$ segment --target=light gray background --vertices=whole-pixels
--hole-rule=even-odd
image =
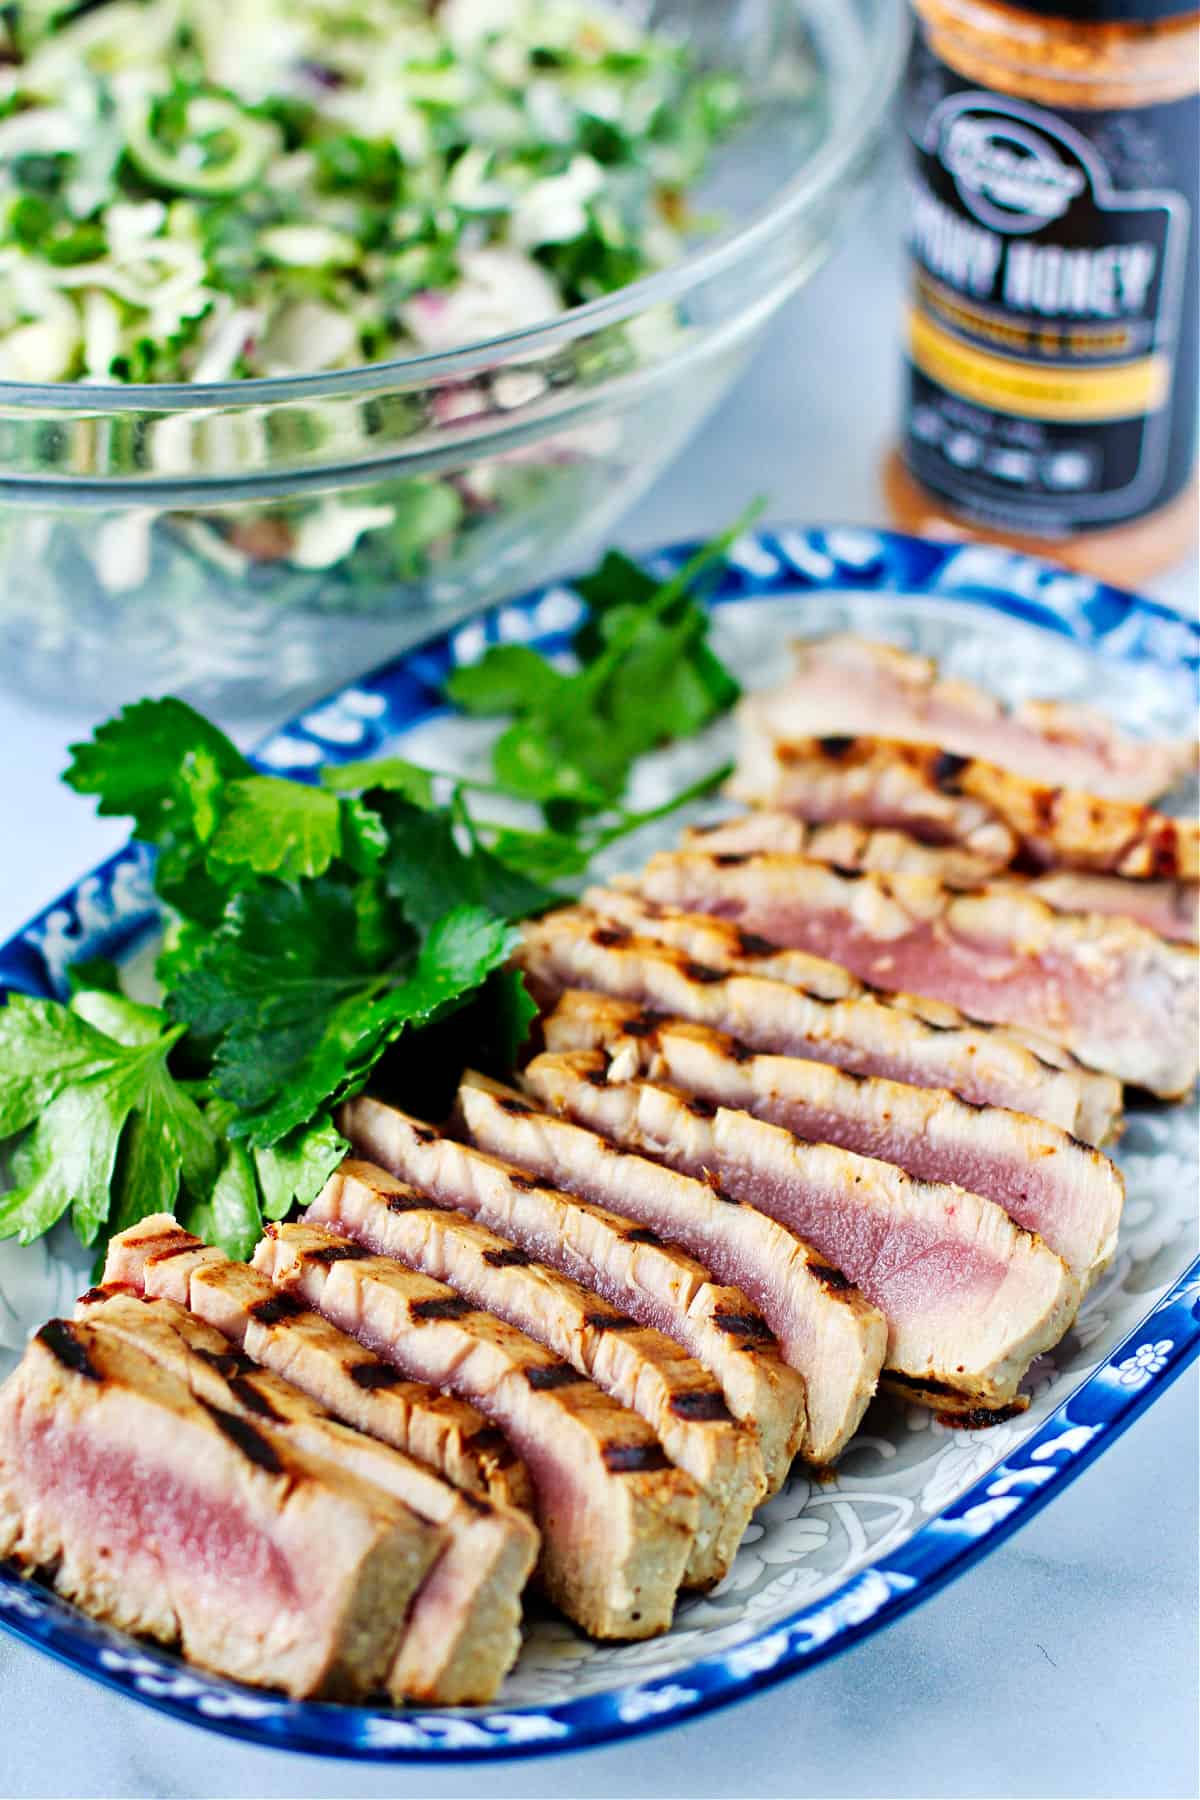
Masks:
[[[681,1797],[918,1796],[1174,1797],[1197,1794],[1197,1381],[1194,1369],[1117,1445],[1016,1539],[911,1617],[836,1661],[737,1708],[660,1735],[581,1755],[449,1771],[322,1762],[252,1749],[183,1727],[106,1693],[0,1635],[0,1791],[6,1796],[389,1796]],[[755,492],[770,495],[770,517],[807,522],[880,522],[876,471],[889,436],[895,397],[899,292],[889,194],[884,192],[834,261],[778,319],[753,367],[695,444],[625,522],[621,537],[633,547],[716,530]],[[57,782],[69,740],[86,732],[88,719],[29,710],[0,691],[0,941],[124,837],[120,823],[98,820]],[[1197,602],[1194,564],[1152,590],[1189,612]]]

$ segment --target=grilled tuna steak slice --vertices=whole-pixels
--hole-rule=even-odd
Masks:
[[[758,809],[706,827],[697,827],[683,833],[682,847],[714,854],[744,854],[762,851],[786,852],[840,867],[933,875],[953,886],[974,886],[994,876],[1008,865],[1008,846],[1003,846],[998,854],[975,853],[956,844],[934,845],[893,829],[871,829],[847,820],[813,825],[793,812]]]
[[[348,1159],[333,1175],[304,1218],[447,1284],[469,1300],[546,1346],[649,1423],[672,1462],[692,1476],[699,1490],[699,1520],[683,1583],[692,1587],[710,1587],[725,1576],[765,1485],[755,1436],[735,1422],[713,1377],[656,1329],[643,1327],[595,1294],[462,1213],[450,1210],[371,1163]]]
[[[697,1181],[638,1155],[620,1151],[603,1135],[555,1112],[570,1113],[569,1096],[553,1078],[532,1090],[550,1112],[540,1114],[530,1103],[486,1085],[482,1091],[498,1098],[489,1111],[475,1101],[481,1078],[467,1076],[458,1099],[476,1141],[580,1197],[606,1205],[698,1255],[717,1276],[744,1291],[772,1329],[788,1361],[805,1377],[807,1422],[801,1453],[818,1466],[833,1461],[853,1434],[874,1391],[886,1348],[886,1328],[879,1312],[793,1234],[762,1213],[740,1205],[702,1179]],[[753,1336],[756,1319],[722,1320],[732,1336]],[[540,1059],[548,1077],[556,1059]]]
[[[1032,701],[1010,710],[991,695],[963,681],[939,678],[935,663],[886,645],[842,635],[796,644],[796,673],[780,687],[743,703],[778,736],[802,734],[836,740],[870,734],[938,746],[961,757],[986,759],[1033,782],[1062,783],[1105,797],[1145,804],[1161,795],[1197,766],[1195,742],[1148,742],[1128,737],[1099,712],[1062,702]]]
[[[486,1703],[493,1699],[520,1649],[521,1593],[537,1557],[538,1531],[525,1515],[464,1496],[424,1465],[341,1423],[289,1383],[232,1349],[222,1334],[169,1300],[148,1300],[124,1290],[91,1289],[77,1305],[77,1315],[131,1343],[182,1380],[203,1401],[255,1422],[264,1420],[304,1452],[323,1457],[394,1496],[435,1527],[443,1543],[411,1606],[403,1637],[385,1685],[393,1697],[435,1704]]]
[[[1168,1098],[1184,1094],[1196,1079],[1200,1049],[1195,1027],[1197,952],[1167,943],[1127,920],[1058,914],[1031,896],[986,889],[962,896],[926,877],[841,872],[798,858],[759,853],[733,865],[716,857],[686,853],[654,857],[640,880],[648,897],[717,914],[774,942],[838,959],[863,981],[938,998],[980,1019],[1043,1033],[1095,1068]]]
[[[1067,1053],[1047,1046],[1037,1052],[1011,1034],[971,1020],[933,1000],[870,994],[846,971],[797,951],[775,951],[763,940],[724,922],[659,908],[649,927],[676,940],[670,945],[633,935],[627,928],[566,911],[525,929],[520,956],[542,1004],[550,1002],[568,986],[591,988],[729,1033],[755,1049],[812,1058],[861,1074],[876,1074],[917,1085],[950,1088],[976,1103],[1006,1105],[1050,1120],[1093,1142],[1110,1133],[1119,1111],[1120,1087],[1113,1079],[1078,1069]],[[808,964],[817,964],[819,981],[811,981]]]
[[[632,1004],[580,991],[568,991],[542,1025],[546,1051],[604,1050],[611,1056],[610,1077],[642,1076],[731,1109],[740,1109],[785,1128],[806,1142],[821,1142],[891,1163],[924,1180],[955,1184],[1000,1204],[1019,1225],[1038,1234],[1068,1265],[1084,1290],[1108,1263],[1114,1251],[1125,1189],[1119,1172],[1107,1157],[1054,1126],[1002,1108],[977,1108],[945,1090],[919,1088],[876,1077],[856,1076],[812,1060],[756,1054],[729,1037],[683,1021],[655,1018]]]
[[[756,1432],[769,1494],[781,1487],[802,1440],[805,1420],[803,1380],[783,1359],[768,1329],[739,1289],[715,1283],[708,1270],[689,1256],[606,1208],[593,1206],[546,1185],[470,1144],[459,1142],[377,1100],[362,1096],[341,1108],[338,1126],[360,1153],[428,1193],[486,1223],[536,1258],[570,1275],[623,1312],[675,1340],[716,1377],[732,1415]],[[469,1137],[473,1118],[499,1106],[504,1090],[479,1079],[479,1086],[462,1089],[456,1124]],[[732,1338],[721,1322],[731,1317],[752,1318],[753,1332]]]
[[[1196,880],[1200,872],[1200,826],[1127,801],[1103,797],[1079,789],[1039,784],[987,761],[950,754],[937,746],[862,735],[851,739],[780,738],[761,730],[752,712],[745,715],[737,769],[727,789],[734,798],[821,824],[840,820],[867,827],[898,828],[936,845],[958,844],[976,854],[1037,867],[1094,870],[1130,877]]]
[[[1016,885],[1017,891],[1031,893],[1059,912],[1096,913],[1130,918],[1172,942],[1200,942],[1200,890],[1194,882],[1128,878],[1112,874],[1058,869],[1032,878],[1005,871],[1004,863],[954,847],[929,845],[895,830],[867,828],[847,822],[814,826],[789,813],[757,811],[684,833],[683,847],[713,854],[746,854],[762,851],[795,854],[840,868],[933,875],[954,889]]]
[[[258,1363],[285,1377],[345,1422],[431,1465],[461,1490],[530,1512],[534,1503],[528,1473],[501,1434],[478,1411],[456,1397],[401,1378],[393,1365],[373,1356],[315,1312],[280,1302],[271,1282],[263,1273],[231,1260],[183,1230],[169,1214],[150,1216],[110,1240],[103,1281],[173,1300],[219,1330]]]
[[[606,1054],[583,1052],[536,1058],[525,1074],[533,1091],[547,1095],[610,1140],[712,1183],[744,1205],[758,1209],[798,1234],[882,1310],[888,1326],[887,1367],[938,1396],[956,1395],[959,1406],[999,1407],[1011,1402],[1032,1358],[1062,1338],[1078,1305],[1078,1289],[1064,1263],[1040,1239],[1016,1226],[999,1206],[955,1186],[914,1180],[892,1165],[820,1144],[806,1144],[776,1125],[639,1080],[612,1081]]]
[[[568,1364],[508,1324],[476,1309],[453,1289],[314,1226],[273,1226],[255,1253],[255,1265],[269,1273],[284,1293],[294,1293],[411,1375],[449,1387],[481,1408],[518,1446],[534,1481],[537,1519],[543,1536],[540,1570],[550,1598],[585,1631],[602,1638],[645,1638],[667,1629],[695,1535],[699,1495],[689,1475],[671,1465],[652,1431],[639,1416],[616,1403]]]
[[[296,1697],[359,1698],[381,1686],[393,1659],[408,1605],[437,1548],[437,1533],[384,1491],[291,1444],[269,1425],[196,1398],[185,1384],[119,1338],[82,1323],[57,1319],[42,1327],[0,1394],[0,1554],[51,1574],[56,1591],[108,1624],[179,1646],[190,1661],[232,1679],[279,1688]]]
[[[1057,912],[1095,914],[1128,918],[1170,941],[1195,945],[1200,939],[1200,888],[1196,883],[1153,880],[1128,880],[1120,876],[1061,870],[1038,876],[1029,883],[1028,891]]]

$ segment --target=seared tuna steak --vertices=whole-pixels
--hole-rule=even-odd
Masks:
[[[530,1102],[502,1094],[490,1115],[469,1108],[479,1078],[468,1075],[459,1098],[477,1142],[561,1187],[609,1207],[696,1254],[719,1277],[743,1290],[774,1332],[787,1359],[805,1378],[807,1425],[801,1454],[818,1466],[832,1461],[852,1436],[875,1389],[886,1346],[886,1327],[877,1309],[792,1233],[703,1179],[692,1179],[640,1155],[619,1151],[608,1138],[566,1116],[574,1113],[575,1083],[559,1083],[550,1058],[533,1063],[532,1093],[550,1112],[540,1114]],[[755,1319],[725,1321],[731,1335],[752,1335]]]
[[[672,1461],[693,1476],[699,1490],[700,1509],[696,1537],[684,1578],[687,1586],[710,1587],[726,1574],[765,1485],[760,1454],[753,1434],[735,1422],[713,1377],[657,1329],[643,1327],[598,1296],[464,1214],[445,1207],[371,1163],[347,1159],[305,1214],[306,1222],[323,1226],[449,1285],[466,1298],[551,1349],[649,1423]]]
[[[590,1205],[547,1185],[469,1143],[461,1143],[379,1101],[363,1096],[342,1107],[338,1125],[358,1151],[405,1181],[485,1222],[531,1255],[571,1276],[627,1315],[668,1335],[715,1375],[732,1415],[757,1434],[769,1494],[781,1487],[804,1434],[804,1390],[801,1378],[783,1359],[769,1331],[740,1290],[716,1283],[707,1270],[688,1255],[606,1208]],[[495,1111],[508,1091],[479,1078],[460,1092],[457,1127],[470,1137],[473,1123]],[[751,1319],[753,1330],[732,1337],[723,1323],[730,1318]]]
[[[933,745],[960,756],[984,758],[1033,782],[1067,785],[1109,798],[1145,803],[1157,798],[1197,766],[1195,742],[1149,742],[1129,737],[1103,715],[1085,707],[1053,701],[1031,701],[1010,710],[990,694],[961,680],[940,678],[934,662],[889,646],[840,635],[797,643],[795,674],[780,687],[744,702],[779,736],[809,735],[835,740],[867,734]]]
[[[185,1382],[198,1398],[256,1423],[264,1420],[302,1450],[328,1460],[399,1499],[438,1530],[443,1543],[411,1605],[402,1640],[385,1685],[394,1698],[434,1704],[486,1703],[494,1697],[520,1649],[521,1593],[537,1557],[538,1531],[525,1515],[465,1497],[426,1466],[341,1423],[289,1383],[232,1348],[220,1333],[169,1300],[149,1300],[126,1291],[98,1288],[83,1296],[76,1311],[102,1330],[114,1332]]]
[[[1171,941],[1195,943],[1200,939],[1200,890],[1195,882],[1128,878],[1119,875],[1062,869],[1031,877],[1007,872],[1004,859],[988,858],[953,846],[929,845],[896,830],[872,829],[847,822],[811,826],[795,815],[772,811],[756,811],[684,833],[683,847],[713,854],[742,854],[766,851],[799,855],[843,869],[864,869],[933,875],[951,888],[1006,887],[1010,881],[1060,912],[1099,913],[1130,918]]]
[[[55,1319],[41,1328],[0,1393],[0,1554],[49,1575],[57,1591],[109,1625],[178,1646],[190,1661],[225,1676],[303,1696],[354,1700],[380,1687],[391,1667],[409,1603],[437,1550],[438,1534],[383,1490],[291,1444],[269,1425],[196,1398],[185,1384],[127,1343],[84,1323]]]
[[[792,812],[760,809],[705,827],[694,828],[683,833],[682,847],[714,854],[743,854],[761,851],[785,852],[841,867],[934,875],[954,886],[975,886],[993,876],[1009,862],[1009,846],[1003,844],[997,854],[976,853],[953,844],[933,845],[894,829],[871,829],[848,820],[814,825]]]
[[[611,1080],[609,1059],[601,1052],[535,1058],[525,1073],[529,1085],[616,1143],[665,1162],[681,1172],[713,1183],[744,1206],[758,1209],[802,1237],[882,1310],[888,1325],[887,1366],[940,1403],[951,1395],[960,1407],[1000,1407],[1011,1402],[1031,1359],[1063,1336],[1078,1305],[1078,1290],[1064,1263],[1035,1236],[1016,1226],[999,1206],[955,1186],[914,1180],[890,1164],[821,1144],[801,1144],[790,1132],[741,1112],[697,1100],[647,1082]]]
[[[782,738],[769,734],[752,711],[745,715],[738,765],[728,790],[735,798],[819,824],[845,820],[864,827],[898,828],[933,844],[957,844],[974,853],[1028,866],[1093,870],[1130,877],[1196,880],[1200,872],[1200,826],[1144,806],[1072,788],[1035,782],[985,760],[958,756],[932,745],[868,736],[836,739]]]
[[[311,1225],[272,1226],[255,1253],[255,1265],[271,1275],[284,1293],[293,1293],[414,1377],[447,1386],[482,1409],[515,1442],[534,1480],[537,1519],[543,1535],[541,1571],[549,1598],[586,1631],[602,1638],[643,1638],[667,1629],[693,1543],[699,1510],[696,1486],[684,1472],[672,1466],[649,1426],[565,1362],[513,1327],[478,1309],[449,1287]]]
[[[855,1073],[880,1075],[921,1086],[947,1087],[978,1104],[1004,1104],[1053,1121],[1093,1142],[1110,1133],[1119,1111],[1120,1087],[1113,1079],[1078,1069],[1069,1055],[1048,1045],[1036,1051],[1011,1033],[971,1020],[936,1001],[869,993],[844,969],[793,950],[775,950],[763,939],[722,921],[659,908],[648,928],[675,940],[669,945],[634,935],[626,926],[568,911],[526,927],[520,956],[541,1002],[547,1004],[567,987],[592,988],[729,1033],[753,1048],[828,1062]],[[808,965],[815,962],[821,972],[819,987],[812,979]]]
[[[314,1311],[281,1300],[266,1276],[208,1246],[182,1229],[169,1214],[151,1215],[110,1240],[103,1281],[173,1300],[216,1328],[261,1365],[285,1377],[345,1422],[431,1465],[462,1490],[531,1511],[532,1490],[528,1474],[504,1438],[478,1411],[455,1396],[403,1378],[392,1364],[372,1355]]]
[[[657,1018],[629,1003],[580,991],[568,991],[542,1025],[547,1051],[604,1050],[611,1056],[610,1076],[640,1075],[731,1109],[741,1109],[783,1127],[805,1141],[829,1144],[891,1163],[929,1182],[951,1182],[997,1202],[1019,1225],[1036,1232],[1064,1259],[1084,1289],[1107,1264],[1115,1248],[1124,1192],[1122,1176],[1108,1158],[1056,1127],[1004,1108],[977,1108],[948,1092],[855,1075],[812,1060],[757,1054],[729,1037],[684,1021]]]
[[[927,994],[979,1018],[1045,1034],[1097,1069],[1166,1097],[1182,1096],[1195,1081],[1200,1055],[1196,1024],[1197,952],[1165,942],[1127,920],[1057,914],[1031,896],[1000,890],[959,895],[927,877],[840,872],[799,858],[759,853],[739,862],[692,853],[655,856],[640,879],[647,897],[716,914],[775,943],[839,960],[861,979],[885,988]]]

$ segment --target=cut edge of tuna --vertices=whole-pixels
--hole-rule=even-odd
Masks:
[[[769,1494],[780,1489],[803,1439],[805,1420],[803,1380],[784,1359],[769,1330],[740,1289],[715,1282],[710,1271],[685,1252],[615,1212],[563,1192],[471,1143],[472,1115],[521,1096],[483,1076],[470,1074],[460,1091],[453,1120],[462,1137],[452,1137],[368,1095],[346,1103],[339,1113],[338,1126],[358,1152],[448,1204],[458,1207],[603,1296],[605,1300],[680,1344],[717,1378],[732,1414],[757,1433]],[[722,1322],[734,1317],[753,1328],[732,1337]]]
[[[821,1144],[803,1143],[778,1125],[638,1079],[614,1080],[612,1062],[603,1051],[535,1058],[526,1075],[538,1090],[554,1085],[575,1115],[619,1144],[666,1163],[683,1174],[716,1182],[739,1203],[764,1213],[808,1243],[883,1312],[888,1328],[887,1367],[904,1377],[956,1393],[965,1407],[996,1407],[1010,1404],[1032,1359],[1059,1341],[1074,1317],[1080,1292],[1064,1263],[1036,1235],[1019,1228],[997,1204],[948,1184],[914,1180],[893,1165]]]
[[[347,1423],[430,1465],[463,1491],[530,1513],[533,1492],[527,1472],[501,1433],[476,1410],[454,1396],[402,1378],[391,1364],[372,1355],[313,1311],[282,1305],[267,1277],[191,1235],[169,1213],[149,1216],[110,1239],[102,1281],[172,1299],[221,1331],[261,1365],[285,1377]]]
[[[686,851],[652,857],[639,883],[649,897],[721,916],[778,944],[837,958],[860,979],[889,990],[925,993],[987,1023],[1036,1032],[1060,1043],[1093,1069],[1170,1099],[1186,1094],[1196,1079],[1200,1050],[1195,1029],[1196,950],[1165,941],[1125,919],[1056,913],[1030,893],[985,889],[961,895],[926,877],[843,871],[787,855],[757,853],[736,863]]]
[[[416,1593],[386,1685],[393,1698],[440,1705],[485,1704],[494,1698],[521,1649],[521,1594],[538,1556],[539,1538],[532,1521],[522,1513],[462,1494],[429,1467],[339,1420],[308,1395],[232,1346],[225,1335],[170,1299],[154,1299],[124,1288],[92,1289],[77,1302],[76,1316],[121,1336],[185,1381],[197,1396],[255,1422],[264,1419],[309,1454],[322,1457],[385,1490],[441,1530],[445,1542]]]
[[[391,1664],[410,1600],[437,1549],[437,1534],[383,1491],[289,1444],[268,1425],[202,1402],[149,1357],[86,1323],[57,1319],[42,1326],[0,1393],[0,1554],[50,1575],[57,1592],[106,1624],[174,1646],[192,1663],[238,1681],[281,1689],[295,1698],[361,1699],[381,1686]]]
[[[408,1374],[456,1390],[498,1423],[520,1451],[533,1479],[542,1546],[541,1572],[549,1597],[574,1622],[596,1638],[638,1639],[667,1630],[696,1530],[699,1498],[692,1478],[670,1464],[649,1426],[562,1360],[504,1322],[481,1311],[447,1286],[312,1225],[272,1225],[255,1252],[255,1263],[283,1292],[303,1300]]]
[[[551,1059],[536,1059],[527,1073],[531,1101],[501,1096],[490,1120],[475,1118],[471,1132],[476,1141],[583,1198],[606,1205],[700,1257],[719,1278],[741,1289],[767,1321],[789,1362],[805,1379],[807,1422],[801,1454],[817,1467],[832,1463],[853,1435],[875,1390],[886,1347],[886,1326],[879,1311],[794,1235],[758,1211],[733,1204],[713,1186],[618,1146],[575,1116],[570,1085],[560,1085]],[[751,1321],[731,1320],[731,1328],[740,1330]]]
[[[699,1490],[699,1519],[683,1583],[690,1587],[709,1588],[726,1575],[765,1483],[755,1434],[734,1420],[713,1377],[677,1345],[462,1212],[452,1210],[374,1164],[351,1157],[342,1164],[304,1215],[306,1220],[451,1286],[460,1295],[543,1344],[648,1423],[672,1461],[692,1477]]]
[[[956,844],[938,845],[927,843],[899,829],[872,828],[846,820],[810,824],[797,813],[760,808],[705,826],[693,827],[682,834],[681,847],[716,854],[742,854],[768,850],[780,851],[843,867],[932,874],[955,886],[976,886],[1003,871],[1009,862],[1006,845],[994,854],[972,852]]]
[[[1120,1114],[1121,1086],[1114,1078],[1083,1069],[1067,1052],[1039,1041],[1039,1049],[1007,1030],[965,1016],[935,1000],[870,991],[840,968],[841,993],[830,980],[823,991],[793,978],[792,958],[807,965],[805,953],[775,949],[763,938],[717,918],[639,901],[625,913],[631,924],[568,911],[525,931],[520,954],[543,1006],[568,987],[592,988],[723,1031],[757,1049],[829,1062],[855,1073],[879,1075],[914,1085],[948,1088],[977,1104],[1000,1104],[1044,1118],[1093,1143],[1112,1134]],[[639,936],[636,906],[654,906],[658,915],[645,921],[652,936]]]
[[[1115,1249],[1124,1196],[1123,1178],[1110,1159],[1060,1128],[1015,1111],[971,1105],[945,1089],[921,1088],[877,1077],[851,1075],[826,1063],[754,1052],[731,1037],[685,1021],[648,1014],[633,1003],[570,989],[541,1023],[546,1051],[606,1050],[612,1058],[610,1076],[634,1074],[779,1125],[808,1142],[820,1142],[894,1164],[924,1181],[949,1182],[998,1203],[1021,1227],[1038,1233],[1067,1263],[1085,1291],[1108,1264]]]

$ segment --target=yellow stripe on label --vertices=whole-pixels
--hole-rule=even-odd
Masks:
[[[909,315],[911,360],[929,379],[965,399],[1008,414],[1047,421],[1096,422],[1142,416],[1161,409],[1167,402],[1171,365],[1163,355],[1150,355],[1116,365],[1086,368],[1071,365],[1036,363],[982,350],[964,343],[915,308]]]

